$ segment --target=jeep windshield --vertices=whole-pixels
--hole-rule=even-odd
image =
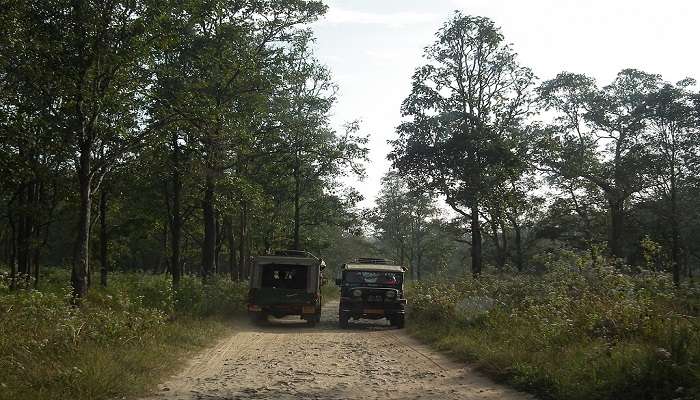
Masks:
[[[379,286],[398,286],[402,285],[403,275],[396,272],[370,271],[363,271],[354,270],[345,272],[344,281],[349,284],[354,285]]]

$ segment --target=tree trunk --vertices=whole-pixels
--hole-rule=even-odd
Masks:
[[[179,139],[178,135],[174,133],[172,137],[172,143],[173,149],[172,156],[171,177],[173,186],[172,199],[171,222],[171,262],[172,284],[175,289],[179,288],[182,272],[182,267],[180,258],[181,250],[182,226],[181,204],[182,186],[180,171],[180,152]]]
[[[248,234],[245,241],[246,247],[244,263],[245,267],[245,277],[247,281],[250,277],[251,269],[251,265],[250,261],[251,261],[250,255],[252,254],[253,244],[253,237],[249,234]]]
[[[231,278],[231,280],[236,281],[240,280],[240,275],[236,267],[236,253],[234,232],[233,219],[233,215],[226,215],[224,222],[224,228],[225,234],[227,241],[227,247],[229,251],[229,258],[228,262],[229,266],[229,271]]]
[[[17,255],[18,271],[20,278],[24,280],[25,284],[29,283],[34,270],[32,265],[34,250],[36,247],[36,222],[34,216],[38,209],[37,193],[38,185],[35,181],[23,183],[20,187],[18,196],[20,208],[18,221],[17,248]]]
[[[90,146],[86,144],[81,145],[78,169],[79,190],[80,194],[78,232],[74,256],[71,279],[72,281],[73,294],[76,299],[85,298],[88,289],[89,259],[89,239],[90,235],[91,195],[90,154]]]
[[[17,290],[17,239],[16,241],[17,232],[16,225],[14,217],[11,215],[8,217],[11,230],[10,239],[10,247],[9,252],[10,252],[8,261],[10,268],[10,290]]]
[[[215,216],[216,241],[215,249],[214,266],[213,272],[216,274],[220,273],[221,255],[224,239],[222,224],[220,213],[217,212]]]
[[[681,278],[680,242],[680,235],[679,220],[677,212],[677,196],[675,171],[672,166],[670,181],[671,213],[671,229],[672,233],[671,242],[671,249],[672,271],[673,281],[675,286],[679,286]]]
[[[166,222],[163,226],[161,240],[161,250],[158,255],[158,259],[155,265],[154,274],[168,273],[169,269],[168,253],[169,233],[169,220],[166,220]]]
[[[513,226],[515,234],[516,260],[515,259],[517,270],[520,272],[522,272],[524,268],[523,260],[522,241],[522,237],[521,228],[517,222],[518,221],[514,221]]]
[[[55,204],[50,205],[47,218],[44,222],[44,235],[43,239],[41,238],[42,234],[40,225],[36,224],[34,231],[34,239],[35,243],[32,252],[32,263],[34,267],[34,288],[38,290],[40,282],[40,260],[42,248],[47,244],[48,240],[50,219],[52,218],[53,211]],[[40,182],[37,184],[36,195],[36,203],[39,208],[46,200],[46,185]]]
[[[107,187],[103,187],[100,193],[100,285],[103,287],[107,287],[108,283],[108,273],[109,269],[108,260],[108,244],[107,213],[107,207],[108,191]]]
[[[417,257],[416,270],[416,276],[418,281],[422,280],[421,279],[422,258],[422,251],[419,249]]]
[[[239,260],[238,273],[239,279],[246,279],[246,268],[245,270],[246,262],[246,252],[247,226],[247,203],[243,202],[241,205],[240,217],[239,236],[238,240],[239,250]]]
[[[216,246],[216,226],[215,203],[215,187],[214,178],[212,172],[208,172],[206,177],[204,198],[202,204],[203,208],[204,230],[204,239],[202,247],[202,279],[205,281],[215,266]]]
[[[10,224],[8,223],[6,234],[3,236],[4,252],[3,257],[4,255],[4,260],[5,264],[9,267],[11,263],[11,248],[12,244],[13,236],[11,232]],[[8,220],[10,216],[8,211]]]
[[[496,218],[492,216],[492,219],[489,224],[491,228],[491,234],[487,236],[491,237],[496,253],[496,265],[499,271],[502,271],[505,265],[505,249],[501,242],[501,238],[498,231],[499,225]],[[504,245],[505,243],[505,233],[503,236]]]
[[[298,172],[295,172],[294,177],[295,184],[294,201],[294,217],[293,250],[301,250],[300,233],[300,178]]]
[[[507,234],[506,226],[502,221],[500,222],[502,237],[502,252],[501,267],[504,268],[508,258],[509,250],[509,244]]]
[[[610,254],[616,258],[624,258],[623,249],[623,240],[624,218],[624,200],[620,199],[615,196],[611,198],[612,194],[608,199],[610,216],[609,241]]]
[[[478,277],[482,271],[482,241],[481,228],[479,218],[479,203],[477,194],[474,192],[471,204],[471,238],[472,246],[471,250],[472,260],[472,273],[474,277]]]

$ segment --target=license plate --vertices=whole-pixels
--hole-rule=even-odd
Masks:
[[[305,314],[312,314],[316,312],[316,308],[313,306],[303,306],[302,309],[302,313]]]
[[[384,314],[384,310],[380,309],[365,309],[364,312],[364,314]]]

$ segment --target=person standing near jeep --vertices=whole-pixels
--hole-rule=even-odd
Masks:
[[[341,293],[339,309],[339,326],[344,329],[348,327],[350,319],[377,319],[386,318],[390,324],[399,328],[403,328],[405,319],[405,308],[407,301],[404,296],[403,279],[406,268],[395,264],[392,260],[372,258],[358,258],[342,266],[340,272],[340,278],[336,279],[336,284],[340,287]]]

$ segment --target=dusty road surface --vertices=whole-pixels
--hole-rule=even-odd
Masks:
[[[170,400],[295,399],[490,399],[514,400],[532,399],[532,397],[500,386],[418,343],[382,320],[353,322],[347,331],[337,328],[337,302],[325,305],[321,323],[312,329],[299,320],[274,320],[262,327],[245,324],[232,328],[232,333],[212,348],[196,356],[183,371],[158,387],[158,391],[146,399]]]

